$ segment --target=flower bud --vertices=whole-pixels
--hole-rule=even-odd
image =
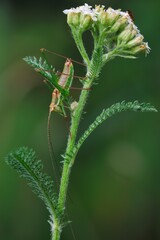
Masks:
[[[100,23],[104,26],[108,26],[108,20],[107,22],[108,17],[108,13],[105,11],[103,11],[100,15],[99,20],[100,18]]]
[[[78,103],[79,102],[75,101],[71,103],[70,107],[72,111],[75,111],[76,107],[77,109]]]
[[[96,4],[94,11],[94,12],[97,17],[97,19],[100,24],[100,25],[105,26],[109,25],[108,24],[107,20],[108,14],[104,8],[106,7],[102,5],[103,6],[97,5]]]
[[[108,13],[108,19],[107,19],[109,27],[110,26],[112,26],[120,16],[120,14],[119,16],[120,10],[113,10],[112,8],[108,8],[106,12]]]
[[[96,13],[102,13],[100,12],[105,11],[104,8],[105,10],[105,6],[103,5],[95,5],[95,9]]]
[[[79,13],[73,12],[69,12],[67,16],[67,22],[69,25],[78,26],[79,24]]]
[[[124,28],[126,25],[128,21],[126,17],[124,16],[120,18],[114,23],[115,24],[111,27],[110,31],[111,33],[115,33],[120,29]]]
[[[87,15],[81,14],[80,19],[80,28],[84,30],[84,31],[90,28],[93,22],[93,21],[90,15]]]
[[[150,51],[150,46],[149,48],[148,43],[144,43],[144,41],[142,44],[131,49],[132,54],[137,54],[141,52],[145,52],[147,55]]]
[[[139,35],[134,38],[126,44],[126,48],[131,48],[139,45],[142,44],[144,37],[143,36],[139,34]]]
[[[127,26],[124,30],[124,31],[121,32],[118,36],[118,42],[128,42],[128,41],[133,39],[133,37],[135,37],[137,33],[136,30],[134,30],[132,25],[131,24]]]
[[[67,22],[71,28],[74,27],[78,30],[81,29],[82,32],[87,30],[91,27],[93,22],[96,21],[97,21],[97,12],[98,11],[90,9],[93,8],[87,4],[84,5],[76,8],[67,9],[63,11],[65,15],[66,13],[67,15]]]

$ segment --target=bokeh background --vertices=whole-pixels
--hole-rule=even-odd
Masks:
[[[34,1],[6,0],[0,2],[0,154],[1,158],[0,165],[0,240],[26,240],[30,239],[39,240],[50,239],[49,225],[47,222],[48,214],[40,200],[34,195],[24,181],[18,178],[17,174],[4,163],[4,157],[10,151],[20,146],[28,146],[33,148],[44,162],[45,170],[53,174],[48,152],[46,129],[48,107],[51,98],[49,90],[45,87],[40,76],[22,61],[23,57],[29,55],[40,56],[39,49],[43,47],[63,54],[77,60],[81,61],[80,57],[71,36],[70,31],[66,23],[66,16],[62,13],[64,9],[84,4],[84,1],[49,1]],[[98,240],[121,240],[160,240],[160,124],[160,113],[123,113],[114,117],[106,122],[92,134],[80,151],[73,169],[69,190],[70,198],[68,198],[68,214],[77,240],[87,239]],[[114,0],[98,1],[88,0],[89,5],[101,4],[132,11],[135,17],[135,21],[152,50],[150,55],[146,58],[142,56],[136,60],[117,59],[111,62],[103,69],[99,83],[94,87],[87,104],[86,113],[81,123],[80,134],[86,128],[103,109],[116,102],[124,100],[137,100],[150,102],[159,109],[160,105],[160,80],[159,75],[160,67],[159,63],[160,49],[159,41],[160,37],[160,1],[133,0],[129,1],[124,0],[118,1]],[[62,160],[58,156],[64,152],[66,142],[67,130],[65,120],[61,117],[54,114],[52,121],[53,139],[55,152],[58,161]],[[65,60],[55,56],[50,56],[50,60],[57,69],[61,70]],[[73,239],[70,228],[66,227],[62,236],[62,240],[69,240]],[[76,75],[83,75],[85,71],[82,66],[75,66]],[[87,34],[85,37],[87,49],[91,49],[90,38]],[[77,99],[78,93],[73,91],[73,96]]]

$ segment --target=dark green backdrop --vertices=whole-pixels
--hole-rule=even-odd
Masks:
[[[66,55],[80,61],[80,57],[71,36],[70,31],[66,23],[66,16],[62,13],[64,9],[84,4],[84,1],[11,1],[0,2],[0,159],[0,240],[50,240],[48,217],[47,213],[40,200],[36,198],[24,181],[18,178],[15,172],[5,165],[4,158],[7,152],[23,145],[33,147],[44,162],[46,171],[52,174],[47,144],[46,128],[48,109],[51,97],[47,88],[43,85],[41,77],[21,60],[25,55],[34,55],[39,56],[39,48],[44,47]],[[73,221],[73,228],[77,240],[85,240],[89,239],[96,240],[156,240],[160,239],[160,127],[160,113],[123,113],[114,117],[104,124],[88,139],[78,155],[76,163],[73,169],[69,191],[71,200],[68,198],[68,209],[69,219]],[[99,80],[99,85],[95,86],[88,101],[86,109],[87,113],[81,123],[80,131],[84,130],[87,126],[103,109],[118,101],[127,100],[137,100],[150,102],[159,109],[160,103],[160,79],[159,75],[160,69],[160,30],[160,0],[146,0],[96,1],[89,0],[88,4],[103,4],[124,10],[132,10],[135,17],[135,21],[152,50],[147,58],[142,56],[136,60],[117,59],[105,66]],[[67,131],[64,119],[54,114],[52,122],[54,148],[57,156],[64,152]],[[51,62],[61,71],[64,60],[51,55]],[[72,236],[69,228],[64,229],[63,240],[71,240]],[[76,66],[76,75],[84,75],[83,67]],[[90,50],[90,36],[85,35],[87,49]],[[77,93],[73,92],[76,99]],[[62,160],[57,157],[58,161]]]

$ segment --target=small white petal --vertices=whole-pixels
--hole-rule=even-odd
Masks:
[[[93,21],[97,21],[97,17],[98,11],[97,13],[95,9],[92,9],[92,6],[89,6],[89,5],[85,3],[85,4],[76,8],[67,9],[63,11],[64,14],[68,14],[72,12],[75,13],[81,13],[85,15],[89,15],[92,19]]]
[[[146,49],[146,53],[149,54],[151,50],[151,49],[148,44],[148,42],[146,42],[145,44],[144,42]]]

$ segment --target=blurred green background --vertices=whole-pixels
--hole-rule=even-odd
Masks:
[[[61,11],[67,8],[83,5],[85,1],[29,1],[8,1],[0,2],[0,146],[1,159],[0,170],[0,240],[26,240],[30,239],[39,240],[50,239],[49,225],[47,222],[48,214],[40,200],[34,195],[24,181],[18,178],[16,173],[4,164],[4,156],[10,151],[24,145],[34,148],[38,155],[44,162],[45,170],[52,174],[51,163],[49,159],[46,131],[48,108],[51,98],[50,93],[42,82],[42,78],[23,62],[22,58],[28,55],[40,56],[39,49],[43,47],[63,54],[74,59],[81,61],[80,57],[71,36],[70,31],[66,23],[66,17]],[[160,113],[123,113],[114,117],[97,129],[86,142],[79,153],[73,169],[69,190],[71,199],[68,199],[68,212],[77,240],[87,239],[98,240],[106,239],[115,240],[119,239],[126,240],[155,240],[160,239],[160,140]],[[146,58],[142,56],[136,60],[117,59],[109,63],[103,70],[99,82],[91,93],[86,109],[86,113],[81,123],[80,133],[86,128],[103,109],[118,101],[127,100],[137,100],[150,102],[159,109],[160,103],[159,59],[160,51],[159,41],[160,37],[160,0],[149,1],[143,0],[120,1],[112,0],[95,2],[91,0],[87,4],[102,4],[125,10],[131,10],[135,17],[135,21],[152,50],[150,55]],[[52,121],[53,139],[55,152],[57,156],[64,152],[66,141],[67,132],[65,120],[61,117],[54,114]],[[50,56],[51,61],[56,68],[61,70],[64,60],[55,56]],[[73,239],[70,228],[66,227],[62,236],[62,240],[69,240]],[[84,75],[84,69],[80,66],[75,66],[76,75]],[[86,35],[85,40],[89,51],[90,49],[90,36]],[[77,99],[78,93],[73,92],[73,96]]]

